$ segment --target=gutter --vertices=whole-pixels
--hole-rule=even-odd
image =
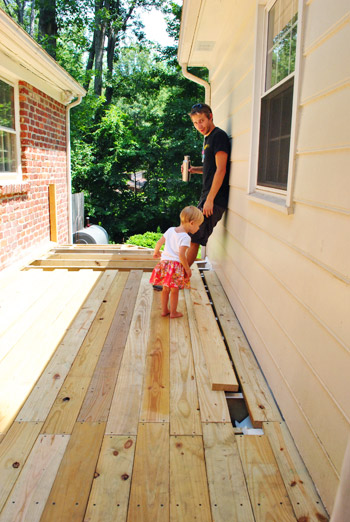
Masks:
[[[68,221],[68,243],[69,245],[73,244],[72,209],[72,190],[71,167],[71,157],[70,134],[70,109],[80,104],[82,100],[83,95],[78,95],[78,99],[74,101],[66,106],[66,157],[67,179],[67,199]],[[70,92],[66,94],[72,96]]]
[[[205,90],[205,103],[210,106],[211,106],[211,88],[210,84],[206,81],[194,75],[187,70],[188,65],[187,63],[185,64],[181,64],[183,76],[194,82],[203,86],[204,86]]]

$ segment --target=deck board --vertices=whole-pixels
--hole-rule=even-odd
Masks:
[[[284,423],[273,415],[272,396],[268,397],[263,415],[257,418],[265,435],[244,435],[232,426],[225,391],[213,389],[212,360],[217,356],[218,326],[198,270],[194,267],[193,290],[180,291],[179,308],[183,313],[182,319],[161,318],[160,295],[149,283],[148,267],[129,271],[129,257],[137,259],[138,250],[108,245],[102,247],[79,245],[79,251],[72,247],[51,250],[47,256],[74,257],[88,261],[115,257],[126,264],[119,270],[92,271],[88,263],[81,271],[28,269],[12,276],[7,284],[0,285],[0,303],[6,304],[6,298],[13,289],[4,335],[23,320],[25,327],[8,347],[5,358],[1,361],[0,409],[2,416],[9,399],[12,405],[6,428],[0,435],[0,521],[128,522],[157,520],[161,522],[193,520],[223,522],[229,520],[241,522],[316,520],[328,520],[327,515]],[[260,401],[264,377],[246,354],[246,346],[236,340],[245,337],[237,322],[231,329],[233,313],[216,278],[213,300],[219,310],[219,317],[228,347],[231,336],[239,349],[231,353],[247,405]],[[25,362],[18,361],[18,375],[15,353],[19,342],[23,343],[19,354],[26,356]],[[50,339],[46,352],[37,340]],[[15,318],[16,302],[21,303],[21,287],[25,295]],[[14,357],[11,366],[6,366],[7,355]],[[19,387],[7,387],[11,378]],[[140,250],[146,261],[150,251]],[[6,397],[14,389],[14,399]]]

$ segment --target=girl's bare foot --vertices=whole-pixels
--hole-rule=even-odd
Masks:
[[[178,311],[174,312],[176,313],[170,314],[170,318],[178,318],[183,316],[184,315],[180,312],[176,312]]]
[[[168,310],[164,312],[162,312],[161,316],[164,317],[170,314],[170,311]]]

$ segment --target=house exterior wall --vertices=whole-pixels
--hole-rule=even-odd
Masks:
[[[67,171],[66,128],[66,107],[27,82],[19,81],[20,135],[22,175],[22,183],[14,185],[0,185],[0,269],[3,269],[26,255],[35,247],[49,243],[50,236],[49,184],[56,184],[57,217],[58,243],[68,242]]]
[[[255,43],[257,4],[254,0],[239,3],[226,2],[227,11],[210,69],[211,99],[215,124],[232,135],[232,144],[229,209],[208,243],[207,253],[222,282],[234,309],[270,385],[297,445],[328,510],[332,511],[350,428],[350,320],[350,246],[349,105],[349,8],[347,0],[338,0],[330,5],[328,0],[309,0],[304,2],[295,153],[294,187],[292,191],[293,213],[289,215],[250,199],[248,193],[253,127],[253,89],[256,64]]]

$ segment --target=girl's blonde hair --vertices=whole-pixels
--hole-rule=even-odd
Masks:
[[[202,223],[204,219],[204,217],[201,211],[197,207],[193,206],[187,206],[181,211],[180,216],[181,223],[187,223],[193,221]]]

